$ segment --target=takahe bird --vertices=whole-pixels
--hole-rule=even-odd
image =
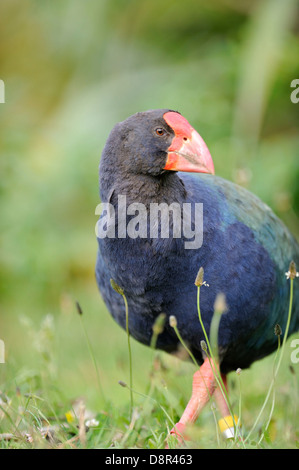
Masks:
[[[273,352],[277,347],[277,338],[274,333],[274,325],[279,324],[284,332],[287,320],[290,286],[285,274],[292,259],[299,265],[299,246],[288,230],[267,206],[246,189],[214,175],[213,161],[206,145],[201,137],[179,112],[165,109],[159,109],[138,113],[119,123],[112,129],[103,151],[100,164],[100,194],[102,203],[108,203],[110,209],[103,211],[101,233],[98,237],[99,248],[96,269],[96,277],[100,291],[113,318],[125,329],[126,324],[125,307],[122,297],[111,287],[111,279],[124,290],[129,310],[129,333],[137,340],[147,345],[151,343],[154,322],[162,312],[168,317],[175,316],[178,331],[201,367],[194,375],[192,397],[180,421],[171,432],[178,435],[183,435],[186,423],[195,421],[200,411],[214,392],[218,397],[223,416],[229,416],[227,403],[221,398],[209,360],[202,347],[205,338],[197,313],[197,289],[193,283],[201,266],[204,270],[204,278],[208,286],[201,288],[200,301],[202,319],[208,336],[217,293],[225,294],[227,311],[221,318],[218,336],[218,353],[220,368],[223,377],[232,370],[247,368],[255,361]],[[177,351],[179,344],[178,336],[167,320],[157,340],[156,347],[169,352]],[[289,333],[299,330],[299,289],[295,289],[293,310]],[[154,218],[150,216],[150,210],[164,203],[164,207],[181,208],[182,222],[180,226],[176,225],[178,213],[170,210],[168,220],[161,207]],[[163,237],[161,224],[168,221],[170,232]],[[185,221],[183,207],[189,208],[189,220]],[[141,211],[139,207],[146,208],[146,215]],[[186,231],[180,230],[185,223]]]

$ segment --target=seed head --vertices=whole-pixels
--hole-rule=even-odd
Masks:
[[[177,320],[175,316],[171,315],[169,318],[169,325],[174,328],[177,326]]]
[[[292,260],[289,266],[290,277],[291,279],[295,279],[296,275],[297,275],[295,262],[293,261]]]
[[[205,341],[203,340],[201,340],[200,345],[202,350],[206,352],[207,352],[207,345]]]
[[[203,282],[204,272],[203,266],[202,268],[201,266],[197,274],[195,281],[195,285],[198,287],[202,286],[204,281]]]
[[[242,369],[241,368],[237,368],[236,373],[238,375],[240,375],[242,371]]]
[[[124,289],[119,286],[113,279],[110,279],[110,282],[112,287],[118,294],[123,295],[124,293]]]
[[[289,267],[289,271],[285,273],[287,279],[291,279],[293,280],[297,277],[299,277],[299,273],[296,270],[296,266],[294,261],[291,261]]]
[[[221,293],[218,293],[215,300],[214,307],[214,312],[220,314],[220,315],[226,312],[227,312],[228,308],[226,301],[226,299],[225,294]]]
[[[157,335],[161,334],[163,331],[165,322],[166,314],[164,313],[160,313],[162,314],[159,314],[154,323],[152,327],[153,331],[154,334]]]
[[[126,388],[127,386],[128,385],[124,382],[120,380],[119,382],[118,380],[118,384],[123,387]]]
[[[274,332],[276,336],[281,336],[282,334],[282,330],[279,324],[276,324],[274,328]]]
[[[80,315],[84,314],[83,313],[82,309],[78,301],[76,301],[76,305],[77,311],[79,314]]]

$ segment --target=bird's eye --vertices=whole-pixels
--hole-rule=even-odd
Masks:
[[[156,134],[159,136],[163,136],[165,133],[164,129],[162,128],[157,128],[156,130]]]

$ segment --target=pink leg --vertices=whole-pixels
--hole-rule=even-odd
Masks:
[[[200,412],[208,402],[215,390],[216,384],[214,374],[208,359],[206,359],[200,368],[193,376],[192,396],[180,420],[169,433],[172,435],[176,435],[180,444],[184,438],[184,432],[187,424],[195,422],[198,417]]]

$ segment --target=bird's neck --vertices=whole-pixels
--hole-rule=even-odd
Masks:
[[[127,204],[131,204],[136,202],[140,202],[146,205],[153,202],[158,203],[164,202],[170,204],[173,202],[184,202],[186,195],[186,190],[183,182],[175,172],[168,172],[158,177],[149,175],[117,175],[112,178],[108,177],[100,179],[101,193],[101,200],[107,202],[111,202],[112,194],[114,198],[120,195],[126,196]]]

